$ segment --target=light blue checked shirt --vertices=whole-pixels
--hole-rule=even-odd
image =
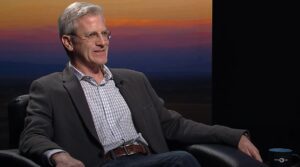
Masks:
[[[89,106],[97,133],[98,137],[104,148],[105,153],[121,145],[129,143],[133,143],[137,141],[143,142],[144,144],[148,144],[147,143],[140,133],[137,132],[134,126],[130,110],[127,104],[115,84],[112,74],[108,68],[104,65],[104,78],[99,85],[92,77],[91,77],[84,74],[73,66],[70,62],[69,67],[73,72],[80,82]]]

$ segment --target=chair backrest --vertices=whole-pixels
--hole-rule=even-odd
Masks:
[[[8,111],[9,131],[9,147],[12,148],[17,148],[19,143],[20,134],[24,128],[24,119],[26,115],[26,108],[28,104],[29,99],[29,95],[27,94],[23,95],[21,95],[12,100],[8,105]]]

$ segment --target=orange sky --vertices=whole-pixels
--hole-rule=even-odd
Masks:
[[[197,75],[205,73],[209,74],[211,69],[212,22],[212,0],[96,0],[88,2],[99,3],[103,6],[108,28],[112,31],[112,39],[110,43],[110,52],[112,65],[116,67],[128,67],[141,70],[145,72],[155,72],[155,76],[162,73],[177,72],[181,72],[189,75],[193,74]],[[58,64],[65,63],[67,58],[59,40],[57,29],[57,19],[61,12],[70,4],[75,1],[67,0],[0,0],[0,15],[0,62],[43,63]],[[21,75],[16,72],[16,76]]]
[[[108,22],[115,26],[122,24],[151,24],[153,23],[162,25],[167,24],[174,23],[178,24],[178,21],[186,21],[197,20],[206,23],[211,23],[212,0],[155,0],[148,1],[144,0],[91,0],[87,2],[97,3],[103,5],[105,16]],[[25,0],[11,0],[7,1],[1,1],[0,4],[1,8],[0,13],[1,16],[0,21],[0,29],[7,29],[12,28],[17,29],[26,28],[34,28],[48,26],[56,26],[58,16],[66,6],[75,1],[69,0]],[[169,20],[166,22],[163,20]]]

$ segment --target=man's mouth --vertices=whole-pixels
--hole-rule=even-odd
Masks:
[[[95,50],[92,51],[96,52],[105,52],[107,50],[103,49],[99,49]]]

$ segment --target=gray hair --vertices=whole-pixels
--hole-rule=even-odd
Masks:
[[[72,34],[75,33],[75,23],[77,19],[88,14],[95,15],[99,15],[103,17],[103,11],[101,7],[101,6],[90,3],[84,2],[74,2],[67,7],[60,16],[58,20],[59,36],[61,37],[64,35]]]

